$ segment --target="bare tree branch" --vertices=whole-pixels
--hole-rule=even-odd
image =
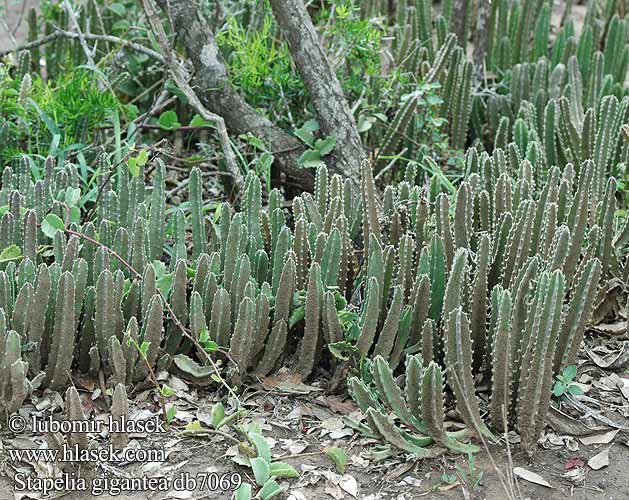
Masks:
[[[334,155],[338,163],[337,169],[342,169],[345,174],[354,179],[359,179],[361,163],[366,157],[354,119],[338,79],[324,51],[315,28],[302,0],[270,0],[274,15],[287,41],[296,66],[307,89],[318,116],[322,131],[327,136],[334,135],[337,139]]]
[[[161,54],[140,44],[109,35],[101,35],[85,33],[82,36],[87,40],[101,41],[119,45],[144,54],[164,64],[165,60]],[[78,33],[70,32],[58,29],[55,32],[33,41],[16,47],[11,49],[4,50],[0,50],[0,58],[8,54],[32,49],[44,45],[60,38],[79,39]]]
[[[94,60],[92,51],[87,44],[85,39],[80,28],[80,25],[75,12],[74,11],[68,0],[64,0],[64,5],[65,9],[73,24],[77,34],[81,46],[84,52],[90,67],[97,68]]]

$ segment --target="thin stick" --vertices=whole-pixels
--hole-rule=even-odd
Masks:
[[[237,164],[235,155],[232,149],[224,118],[207,110],[189,84],[190,77],[187,71],[177,60],[174,54],[158,15],[154,4],[152,0],[142,0],[143,7],[157,41],[161,48],[166,60],[166,62],[177,85],[186,96],[191,106],[195,108],[202,118],[206,120],[215,122],[221,143],[227,166],[234,179],[233,187],[237,188],[244,185],[244,178]]]
[[[86,40],[102,41],[120,45],[122,46],[144,54],[164,64],[165,60],[161,54],[140,44],[109,35],[104,35],[84,33],[82,37]],[[33,41],[16,47],[11,49],[0,50],[0,57],[13,53],[38,47],[56,40],[60,38],[79,39],[79,34],[62,30],[57,28],[55,32]]]
[[[79,42],[85,54],[88,61],[89,66],[96,69],[96,64],[93,57],[93,51],[89,47],[86,42],[80,27],[78,20],[74,11],[68,0],[64,0],[64,5],[67,12],[74,25],[78,36]]]

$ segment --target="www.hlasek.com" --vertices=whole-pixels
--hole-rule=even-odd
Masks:
[[[139,478],[110,476],[104,476],[87,479],[79,476],[73,472],[63,472],[54,477],[39,477],[34,473],[17,472],[13,478],[15,492],[37,492],[45,496],[52,492],[88,491],[95,497],[103,494],[118,495],[122,493],[182,491],[234,491],[241,485],[242,477],[237,473],[227,473],[203,472],[195,474],[183,472],[173,477],[143,477]],[[168,454],[165,449],[146,449],[138,447],[128,447],[124,449],[115,449],[112,445],[96,448],[81,449],[78,445],[65,444],[58,449],[6,449],[9,459],[14,463],[60,463],[93,464],[114,463],[118,464],[133,463],[139,464],[152,462],[161,463],[166,462]],[[51,417],[31,416],[30,429],[34,434],[47,433],[92,433],[99,434],[105,431],[112,433],[120,432],[137,433],[163,433],[165,429],[158,417],[145,420],[110,419],[105,421],[75,420],[55,420]],[[26,419],[17,414],[9,418],[8,428],[15,433],[23,433],[28,427]]]

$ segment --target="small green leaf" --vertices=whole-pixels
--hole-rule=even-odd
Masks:
[[[137,163],[137,159],[132,157],[127,160],[127,165],[129,173],[134,177],[137,177],[139,174],[139,167]]]
[[[215,341],[209,340],[204,343],[203,344],[204,350],[209,353],[213,353],[218,351],[219,350],[219,346]]]
[[[270,467],[268,462],[262,458],[258,457],[250,459],[251,467],[257,484],[262,487],[270,478]]]
[[[81,197],[81,190],[78,188],[68,187],[65,194],[65,200],[66,204],[70,207],[75,207]]]
[[[356,350],[352,344],[346,341],[341,341],[337,342],[328,344],[328,348],[331,354],[336,358],[344,361],[349,359],[348,353],[352,352]]]
[[[320,156],[325,156],[332,152],[336,144],[336,136],[330,136],[326,138],[316,141],[315,145],[315,149],[319,152]]]
[[[141,167],[145,166],[148,160],[149,156],[148,151],[144,149],[138,153],[138,154],[136,158],[137,160],[137,164],[140,168]]]
[[[109,5],[108,8],[110,10],[120,17],[124,16],[126,12],[126,10],[125,6],[121,3],[116,2]]]
[[[584,394],[583,390],[580,386],[575,384],[572,384],[568,386],[568,392],[572,395],[579,396]]]
[[[313,119],[307,121],[302,125],[302,129],[305,129],[314,132],[318,131],[320,128],[320,126],[317,120]]]
[[[562,374],[566,382],[570,382],[573,381],[576,376],[577,372],[577,368],[576,365],[570,365],[565,368]]]
[[[166,413],[166,422],[171,423],[175,417],[177,413],[177,409],[176,407],[171,405],[167,408]]]
[[[437,105],[442,104],[443,100],[438,96],[433,94],[430,94],[426,96],[426,100],[429,105]]]
[[[139,351],[142,356],[145,357],[146,357],[147,353],[151,343],[147,341],[144,341],[139,347]]]
[[[262,458],[269,463],[271,462],[271,455],[269,443],[266,440],[262,435],[254,432],[251,432],[247,435],[255,447],[259,457]]]
[[[63,220],[55,214],[48,214],[45,219],[42,223],[41,228],[44,234],[50,238],[54,238],[57,231],[64,231],[65,227]]]
[[[294,478],[299,477],[299,473],[290,465],[284,462],[275,462],[270,464],[270,476],[281,478]]]
[[[194,420],[186,425],[184,429],[186,430],[184,431],[195,432],[202,432],[203,430],[202,426],[200,421],[196,420]]]
[[[277,484],[275,480],[271,479],[266,482],[258,494],[261,500],[268,500],[282,493],[283,491],[281,487]]]
[[[316,150],[306,150],[300,157],[298,161],[303,167],[308,168],[317,168],[322,164],[320,152]]]
[[[346,454],[343,449],[336,447],[331,447],[324,450],[325,454],[335,463],[338,474],[344,474],[348,462],[348,458]]]
[[[177,128],[181,125],[178,120],[177,114],[174,111],[170,110],[161,114],[158,120],[159,126],[164,129],[168,130],[172,130]]]
[[[188,100],[187,96],[185,94],[173,80],[169,78],[165,85],[165,90],[177,97],[183,104],[187,104]]]
[[[174,273],[170,273],[162,276],[156,280],[156,285],[160,290],[160,291],[166,295],[170,292],[174,278]]]
[[[167,385],[163,385],[161,388],[161,392],[162,396],[167,397],[171,397],[176,395],[176,391],[172,388]]]
[[[75,206],[70,208],[69,214],[69,218],[70,222],[75,223],[80,223],[81,214],[80,213],[80,209]]]
[[[124,18],[113,23],[112,28],[113,31],[127,31],[130,27],[130,22]]]
[[[372,116],[360,116],[358,122],[357,126],[359,133],[362,133],[367,131],[371,129],[373,125],[373,124],[376,120],[376,118]]]
[[[0,254],[0,263],[8,262],[9,261],[16,260],[22,257],[21,249],[17,245],[13,244],[4,249]]]
[[[443,483],[448,484],[452,484],[456,482],[458,477],[454,474],[443,473],[440,479]]]
[[[288,327],[290,331],[296,324],[297,324],[304,319],[305,315],[305,306],[300,306],[293,311],[289,319],[289,322]]]
[[[252,489],[250,483],[242,483],[234,493],[234,500],[251,500],[252,496]]]
[[[196,113],[190,122],[190,126],[195,127],[213,127],[214,123],[210,121],[204,119],[199,115],[197,114]]]
[[[559,381],[557,381],[554,386],[553,389],[553,394],[557,397],[558,397],[562,396],[565,392],[566,385]]]
[[[206,327],[199,329],[199,342],[201,345],[205,345],[205,343],[209,341],[209,331],[207,327]]]
[[[212,427],[216,430],[220,429],[221,424],[225,417],[225,413],[224,406],[221,402],[214,404],[211,411]]]
[[[296,130],[295,131],[295,135],[303,142],[309,147],[313,147],[315,142],[315,138],[312,132],[306,129],[301,128]]]

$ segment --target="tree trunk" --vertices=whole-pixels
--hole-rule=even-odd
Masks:
[[[269,0],[275,17],[289,46],[294,62],[307,89],[318,117],[322,133],[326,136],[335,136],[336,146],[332,154],[335,161],[334,169],[355,180],[359,179],[361,163],[366,157],[354,119],[339,82],[319,40],[318,35],[302,0]]]
[[[465,49],[467,44],[466,35],[468,19],[467,19],[469,8],[468,9],[470,0],[454,0],[452,20],[452,29],[457,37],[459,45]]]
[[[488,2],[480,1],[478,8],[477,20],[475,30],[473,35],[474,39],[474,52],[473,57],[475,65],[475,70],[474,81],[475,85],[481,82],[484,76],[485,60],[487,52],[489,28],[488,23],[490,15],[490,6]]]
[[[157,0],[160,7],[166,14],[172,25],[172,31],[176,33],[193,65],[194,75],[191,83],[197,95],[208,110],[223,117],[228,131],[234,135],[249,133],[264,139],[274,156],[276,166],[286,176],[288,183],[306,190],[313,190],[313,177],[310,171],[298,167],[298,158],[304,150],[303,146],[297,138],[285,132],[265,117],[257,113],[238,93],[229,83],[227,69],[220,56],[213,32],[193,2],[182,0]]]

